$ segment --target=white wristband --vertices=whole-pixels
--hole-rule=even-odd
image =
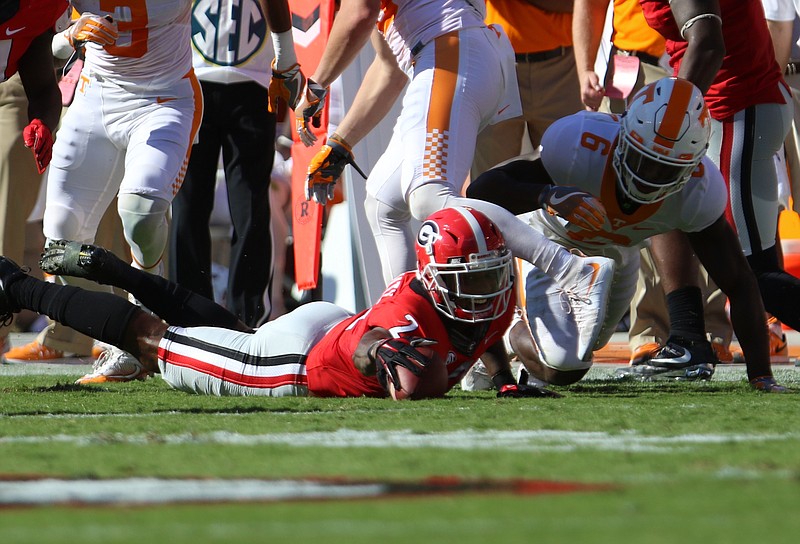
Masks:
[[[275,53],[275,63],[274,68],[279,71],[286,71],[297,63],[292,34],[292,29],[279,33],[271,33],[272,40]]]
[[[53,37],[51,47],[54,57],[61,59],[67,59],[75,52],[66,35],[67,31],[56,33]]]
[[[684,23],[680,30],[681,35],[685,40],[685,31],[689,29],[693,24],[699,20],[704,19],[716,19],[721,26],[722,20],[720,16],[712,13],[703,13],[705,14],[700,14],[689,19]]]

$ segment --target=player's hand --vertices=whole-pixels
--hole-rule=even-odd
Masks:
[[[283,72],[276,69],[276,62],[273,58],[272,65],[272,75],[269,83],[268,98],[268,108],[270,112],[276,112],[278,108],[278,99],[284,100],[291,109],[295,109],[299,100],[301,93],[304,89],[306,84],[306,78],[300,69],[300,65],[296,63],[291,67]]]
[[[383,387],[389,392],[389,382],[397,389],[403,389],[396,369],[398,365],[404,367],[416,376],[420,376],[430,360],[415,348],[419,347],[435,345],[437,341],[420,337],[410,338],[402,338],[389,338],[377,341],[368,349],[368,357],[376,364],[376,377]]]
[[[119,36],[117,26],[110,15],[100,16],[87,12],[79,17],[72,26],[67,29],[66,34],[68,41],[75,49],[79,49],[86,41],[91,42],[106,46],[115,44]]]
[[[296,130],[301,140],[305,146],[309,147],[314,144],[317,138],[310,129],[310,125],[316,127],[320,127],[322,109],[324,108],[328,90],[324,88],[309,78],[307,78],[305,87],[294,109],[295,113],[296,126]]]
[[[789,391],[785,386],[779,385],[773,376],[764,376],[750,380],[750,386],[755,389],[767,393],[785,393]]]
[[[593,111],[597,111],[601,105],[605,90],[599,81],[599,76],[593,71],[585,71],[579,75],[581,90],[581,99],[587,110]]]
[[[590,194],[574,187],[549,185],[545,187],[540,194],[539,201],[540,207],[552,214],[558,215],[573,224],[583,229],[590,230],[599,230],[607,220],[607,214],[603,205],[597,198]]]
[[[32,150],[39,174],[43,173],[50,162],[52,157],[53,138],[50,129],[39,119],[34,119],[30,124],[23,129],[23,139],[24,145]]]
[[[324,206],[333,198],[335,185],[337,181],[341,176],[346,165],[350,163],[365,180],[366,176],[354,161],[350,145],[343,139],[334,133],[312,159],[307,169],[307,183],[305,191],[306,200],[312,200]]]
[[[497,398],[562,398],[562,395],[556,392],[545,388],[523,384],[512,384],[502,386],[497,393]]]

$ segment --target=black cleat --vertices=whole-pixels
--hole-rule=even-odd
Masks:
[[[99,283],[110,284],[110,276],[106,272],[111,268],[110,262],[117,257],[105,249],[94,245],[65,240],[57,240],[51,242],[42,254],[39,263],[40,269],[49,274],[85,278]]]

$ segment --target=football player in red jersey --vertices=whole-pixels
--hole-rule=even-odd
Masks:
[[[24,144],[32,149],[38,170],[41,174],[50,162],[53,143],[53,133],[57,127],[61,113],[61,96],[56,82],[51,45],[54,25],[67,8],[67,2],[63,0],[1,0],[0,5],[0,71],[2,75],[0,81],[4,81],[19,72],[29,103],[28,112],[30,123],[23,131]]]
[[[24,273],[12,261],[0,256],[0,317],[8,318],[21,308],[30,308],[100,340],[113,344],[137,356],[139,363],[96,373],[99,379],[81,378],[80,383],[130,380],[158,372],[174,388],[203,394],[280,396],[305,395],[336,397],[366,396],[385,397],[391,386],[397,387],[398,366],[419,373],[429,361],[417,348],[424,343],[447,366],[447,384],[433,396],[441,396],[454,385],[480,356],[490,371],[501,396],[558,396],[545,389],[515,384],[502,337],[515,316],[512,298],[512,257],[498,228],[482,213],[469,208],[446,208],[432,214],[419,229],[416,244],[418,268],[396,277],[375,305],[355,315],[329,302],[312,302],[254,330],[248,328],[227,310],[158,276],[135,269],[100,247],[61,240],[44,252],[40,265],[49,273],[79,276],[124,288],[171,325],[116,296],[43,282]]]

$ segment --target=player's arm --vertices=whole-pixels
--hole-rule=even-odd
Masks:
[[[721,11],[718,0],[671,0],[670,5],[673,16],[681,34],[688,44],[677,76],[688,80],[694,84],[705,94],[708,90],[721,66],[725,53],[725,46],[722,31]]]
[[[367,71],[352,104],[344,118],[337,127],[336,133],[354,146],[365,137],[389,112],[408,82],[408,77],[399,67],[394,55],[380,32],[376,29],[372,31],[371,42],[376,52],[376,56]]]
[[[371,32],[375,26],[380,9],[381,0],[342,0],[334,20],[325,50],[312,79],[327,89],[335,79],[339,77],[350,64],[358,55],[369,38]]]
[[[357,166],[352,153],[353,146],[359,142],[386,116],[408,81],[406,74],[400,69],[393,54],[380,33],[375,29],[372,41],[376,51],[376,56],[366,73],[352,105],[334,133],[310,161],[307,171],[306,198],[324,205],[333,198],[335,184],[341,176],[347,164],[351,164],[362,177],[367,178],[366,174]],[[298,130],[302,138],[303,132]]]
[[[57,84],[51,46],[53,34],[49,31],[35,38],[27,50],[20,59],[18,65],[18,71],[29,102],[28,111],[28,120],[40,119],[51,131],[55,131],[61,115],[61,96]]]
[[[288,0],[259,0],[266,19],[267,25],[271,32],[276,33],[282,33],[287,31],[291,31],[292,27],[291,14],[289,7]]]
[[[353,354],[353,362],[355,367],[365,376],[372,376],[376,374],[376,368],[374,363],[369,356],[369,350],[376,342],[393,337],[387,329],[376,327],[366,332],[361,338]]]
[[[776,59],[782,71],[785,69],[791,57],[791,51],[793,43],[793,21],[768,20],[767,25],[773,43]]]
[[[534,160],[520,159],[488,170],[471,182],[467,189],[467,196],[491,202],[500,206],[517,215],[540,209],[539,198],[543,190],[553,185],[553,181],[543,164],[540,158]]]
[[[607,220],[607,213],[602,203],[595,196],[576,187],[554,185],[540,158],[533,160],[519,160],[487,171],[470,184],[467,190],[467,196],[492,202],[505,208],[516,215],[539,209],[543,209],[554,215],[558,215],[576,226],[586,230],[599,230]]]
[[[497,398],[527,398],[550,397],[561,397],[561,395],[545,388],[523,384],[518,384],[513,375],[504,343],[502,340],[488,347],[486,352],[481,355],[481,359],[497,391]]]
[[[43,174],[51,159],[53,143],[53,134],[58,124],[61,112],[61,93],[58,89],[51,46],[53,33],[48,31],[34,39],[19,61],[18,70],[28,101],[28,117],[30,122],[23,130],[22,138],[25,146],[31,149],[38,172]]]
[[[595,65],[597,53],[601,41],[609,0],[575,0],[572,23],[572,31],[573,47],[580,84],[581,100],[587,108],[596,111],[600,106],[604,93],[604,89],[595,70]]]
[[[704,230],[694,233],[687,233],[688,238],[697,256],[713,280],[729,299],[731,324],[742,348],[747,364],[747,373],[750,380],[765,376],[772,376],[769,353],[769,341],[764,321],[765,311],[756,278],[744,256],[737,236],[722,215],[718,220]]]

